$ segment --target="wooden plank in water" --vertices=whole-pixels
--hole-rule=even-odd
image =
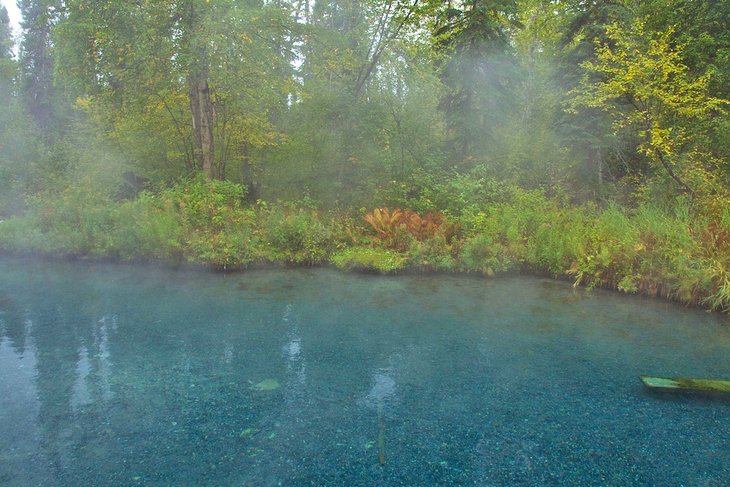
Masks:
[[[641,375],[640,377],[644,385],[652,389],[677,390],[687,390],[707,392],[713,392],[730,393],[730,381],[707,379],[685,378],[670,378]]]

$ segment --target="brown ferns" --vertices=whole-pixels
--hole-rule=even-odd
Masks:
[[[383,241],[390,246],[397,247],[405,233],[409,234],[418,241],[424,241],[432,238],[441,233],[449,242],[457,229],[455,225],[447,223],[444,215],[428,213],[422,216],[413,211],[396,209],[390,210],[386,208],[377,208],[364,216],[365,221],[369,223]]]
[[[402,222],[403,213],[400,209],[395,209],[391,211],[386,208],[377,208],[364,216],[365,221],[369,223],[382,239],[389,239],[395,236],[399,226]]]
[[[444,215],[428,213],[422,217],[418,213],[411,211],[404,212],[403,220],[409,233],[414,236],[417,240],[422,241],[426,240],[435,236],[445,220]]]

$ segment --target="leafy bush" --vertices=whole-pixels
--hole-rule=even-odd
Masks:
[[[189,181],[179,184],[172,188],[162,192],[160,196],[161,200],[169,200],[176,206],[186,227],[191,228],[223,228],[231,219],[235,219],[239,216],[235,213],[241,209],[241,203],[246,194],[245,190],[241,185],[228,181],[209,180],[199,174],[198,176]]]
[[[0,221],[0,249],[15,252],[42,252],[50,250],[45,236],[40,229],[38,220],[31,215],[13,217],[6,220]]]
[[[407,252],[407,262],[409,267],[427,271],[430,270],[447,271],[455,269],[455,260],[452,254],[456,252],[455,247],[449,243],[444,235],[437,235],[429,239],[412,241]]]
[[[241,207],[246,190],[240,185],[227,181],[209,180],[199,174],[194,178],[161,192],[156,198],[158,202],[157,211],[169,216],[166,228],[157,229],[163,232],[169,231],[167,242],[171,245],[173,251],[181,250],[187,261],[223,268],[246,265],[256,258],[254,233],[255,221],[255,211]],[[175,217],[178,221],[181,233],[178,238],[174,224]]]
[[[442,212],[451,217],[456,217],[474,207],[481,208],[487,205],[499,204],[509,200],[512,190],[508,183],[484,177],[488,172],[484,166],[478,166],[468,173],[461,173],[455,170],[438,172],[421,170],[415,172],[407,183],[394,181],[388,186],[382,189],[378,199],[383,200],[392,206],[411,209],[419,213],[436,212]]]
[[[243,267],[259,259],[260,255],[259,249],[259,242],[256,237],[254,227],[243,223],[237,226],[217,231],[197,231],[193,236],[189,237],[185,250],[186,257],[189,262],[208,265],[221,269]]]
[[[342,228],[333,218],[325,222],[316,210],[296,208],[290,205],[280,205],[262,209],[259,214],[261,235],[267,247],[263,259],[270,261],[283,261],[287,263],[312,265],[324,262],[340,241]]]
[[[45,236],[48,251],[74,255],[104,255],[109,245],[109,236],[112,230],[112,214],[113,202],[104,194],[95,190],[88,184],[82,184],[67,187],[56,194],[42,194],[30,199],[31,213],[37,216],[39,227]]]
[[[462,267],[467,270],[481,272],[489,275],[511,269],[524,267],[543,268],[536,259],[547,260],[543,251],[536,247],[537,243],[534,238],[540,228],[545,228],[559,213],[557,203],[548,199],[540,191],[527,191],[516,189],[512,191],[511,201],[488,206],[479,211],[470,211],[461,216],[460,222],[467,236],[461,255]]]
[[[157,259],[165,261],[179,261],[182,257],[184,230],[180,217],[170,200],[161,201],[159,197],[150,193],[144,192],[139,195],[138,199],[121,203],[115,208],[113,216],[113,230],[111,236],[110,253],[126,260],[142,258],[147,259]]]
[[[459,256],[462,269],[468,271],[481,273],[490,276],[509,270],[513,267],[514,263],[505,255],[503,246],[491,235],[487,233],[481,233],[466,240]]]

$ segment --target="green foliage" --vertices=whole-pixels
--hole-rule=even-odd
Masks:
[[[75,255],[104,255],[109,245],[109,237],[112,232],[112,205],[110,199],[92,186],[74,185],[64,189],[56,195],[40,195],[31,200],[32,213],[37,216],[40,228],[46,236],[51,250],[62,254]]]
[[[492,276],[496,273],[506,271],[512,269],[512,263],[507,256],[504,255],[504,250],[501,244],[495,240],[495,238],[487,234],[479,234],[466,240],[460,254],[460,260],[462,269],[473,272],[478,272],[488,276]]]
[[[17,253],[32,252],[48,252],[50,250],[46,237],[41,230],[39,224],[38,220],[28,215],[24,216],[17,216],[6,220],[0,221],[0,249]]]
[[[456,269],[456,256],[459,250],[459,243],[453,238],[448,238],[442,233],[438,233],[431,237],[426,239],[416,239],[412,240],[406,253],[408,266],[412,268],[427,271],[451,271]]]
[[[546,206],[541,220],[534,233],[528,237],[527,259],[531,267],[538,270],[547,272],[556,277],[565,275],[575,264],[581,255],[581,251],[587,228],[593,217],[593,209],[589,206],[576,208],[561,206],[553,203]]]
[[[114,201],[95,191],[72,186],[54,195],[36,196],[27,215],[0,222],[0,248],[14,252],[39,251],[59,254],[104,256],[127,260],[185,261],[220,268],[237,268],[259,263],[295,265],[312,265],[330,262],[340,269],[385,272],[393,272],[404,269],[477,272],[488,276],[510,271],[531,270],[559,276],[571,275],[578,284],[606,287],[664,297],[686,303],[703,304],[714,309],[728,309],[730,254],[730,212],[728,206],[709,200],[703,214],[683,200],[668,207],[644,205],[631,212],[613,203],[601,211],[590,205],[575,208],[537,191],[512,190],[508,201],[490,204],[460,217],[461,233],[448,234],[443,230],[449,226],[440,218],[432,220],[441,224],[409,229],[409,219],[401,220],[396,230],[404,236],[401,249],[383,248],[385,242],[367,236],[373,231],[345,216],[323,213],[311,207],[259,202],[255,207],[243,207],[240,202],[243,192],[239,185],[195,179],[157,193],[143,192],[135,200]],[[398,213],[423,222],[429,220],[407,209]]]
[[[203,228],[223,228],[230,219],[235,217],[235,213],[241,209],[241,204],[245,195],[245,190],[241,185],[226,181],[209,180],[199,175],[187,182],[183,182],[168,190],[162,192],[160,196],[163,200],[168,199],[174,204],[180,213],[184,224],[192,229]]]
[[[421,213],[432,212],[442,212],[449,216],[458,216],[474,207],[480,207],[486,204],[507,201],[511,195],[511,187],[508,183],[484,176],[488,171],[487,167],[480,166],[467,173],[461,173],[455,170],[445,171],[418,171],[406,182],[393,181],[387,186],[381,189],[380,197],[392,206],[404,208],[410,208]]]
[[[462,267],[467,270],[481,272],[489,275],[510,270],[531,269],[559,276],[565,273],[579,255],[579,247],[584,235],[584,226],[591,207],[572,208],[554,199],[547,198],[540,191],[524,191],[515,189],[507,202],[485,206],[482,210],[463,215],[461,222],[467,235],[460,256]]]
[[[727,259],[723,259],[723,261],[717,260],[711,261],[709,265],[709,274],[710,278],[713,282],[713,292],[702,300],[702,304],[707,305],[710,309],[728,312],[730,312],[730,266],[728,266]]]
[[[576,283],[586,284],[590,287],[618,285],[621,289],[631,292],[636,290],[635,284],[631,280],[634,261],[638,247],[639,235],[635,226],[623,209],[615,205],[611,205],[600,213],[585,236],[580,246],[579,258],[570,272],[576,276]]]
[[[343,228],[333,219],[323,219],[316,210],[295,207],[291,205],[276,205],[265,209],[259,213],[261,237],[267,249],[266,253],[262,256],[265,260],[276,262],[282,261],[289,264],[296,264],[313,265],[326,262],[328,256],[342,239]]]
[[[487,206],[481,210],[464,215],[460,221],[468,237],[462,253],[462,259],[467,269],[481,271],[490,274],[530,265],[530,238],[537,234],[538,228],[557,213],[556,203],[547,199],[540,191],[528,191],[513,189],[508,202]],[[480,257],[484,263],[479,264]]]
[[[604,110],[612,116],[615,131],[635,130],[642,140],[640,150],[655,166],[657,171],[664,171],[686,192],[707,191],[700,179],[700,187],[690,187],[687,181],[702,168],[695,164],[689,164],[677,155],[701,148],[709,129],[705,121],[730,102],[708,95],[710,73],[694,77],[690,75],[689,69],[683,62],[682,47],[671,44],[672,29],[662,32],[646,32],[644,21],[636,20],[628,30],[613,24],[607,30],[608,40],[597,47],[597,61],[582,63],[586,72],[599,74],[603,79],[596,83],[586,75],[580,89],[574,92],[573,106],[585,106]]]
[[[697,303],[700,296],[704,295],[710,284],[707,278],[701,253],[701,242],[693,236],[693,232],[705,225],[700,221],[693,222],[691,214],[686,204],[678,203],[672,212],[649,206],[642,206],[636,213],[634,220],[639,233],[637,264],[634,270],[634,280],[638,289],[647,294],[673,298],[686,303]]]
[[[125,260],[142,259],[150,259],[176,262],[181,261],[184,238],[183,224],[178,214],[170,200],[163,200],[159,197],[150,193],[144,192],[137,199],[130,201],[125,201],[115,208],[112,216],[113,224],[110,239],[109,253]]]
[[[727,254],[727,246],[723,244],[718,245],[714,237],[707,238],[715,227],[707,220],[695,216],[686,203],[679,202],[672,208],[661,208],[649,205],[642,206],[631,215],[614,204],[601,212],[589,228],[580,246],[578,260],[570,270],[578,282],[593,286],[613,287],[628,292],[639,292],[653,296],[659,296],[691,304],[698,304],[704,300],[716,309],[726,308],[724,294],[727,290],[724,262]]]
[[[374,271],[382,273],[392,273],[405,268],[407,260],[404,256],[396,252],[388,250],[366,247],[351,247],[338,252],[331,257],[330,262],[338,268],[343,270]]]
[[[241,205],[246,192],[242,186],[228,181],[209,180],[199,175],[194,178],[161,192],[157,198],[162,204],[162,211],[167,214],[173,210],[172,218],[177,218],[182,238],[183,253],[188,261],[210,265],[221,268],[246,265],[256,257],[252,247],[253,229],[255,218],[253,212],[244,210]],[[162,230],[165,237],[174,250],[179,253],[177,232],[171,219]]]

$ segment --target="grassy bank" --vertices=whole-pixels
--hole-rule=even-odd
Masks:
[[[510,271],[531,271],[573,280],[577,284],[649,295],[721,311],[730,311],[730,210],[726,204],[713,209],[680,201],[669,206],[641,205],[631,211],[614,204],[601,208],[594,205],[576,206],[538,192],[508,188],[476,204],[443,213],[389,208],[364,209],[348,213],[321,211],[309,202],[243,205],[244,190],[237,184],[196,179],[158,192],[144,192],[132,200],[117,200],[88,189],[70,188],[60,194],[35,196],[24,215],[0,222],[0,249],[11,252],[35,252],[66,256],[84,256],[122,260],[197,264],[223,269],[244,268],[257,265],[333,265],[341,269],[388,273],[407,270],[468,272],[491,276]]]

